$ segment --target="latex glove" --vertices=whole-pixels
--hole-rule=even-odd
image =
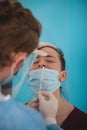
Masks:
[[[39,92],[37,98],[38,96],[39,104],[39,110],[43,115],[47,123],[47,124],[51,124],[56,123],[56,117],[58,109],[58,101],[56,97],[51,93],[47,92]]]

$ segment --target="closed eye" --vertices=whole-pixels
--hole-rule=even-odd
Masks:
[[[33,64],[35,64],[39,63],[40,59],[36,59]]]
[[[54,63],[54,61],[52,60],[47,59],[46,61],[50,63]]]

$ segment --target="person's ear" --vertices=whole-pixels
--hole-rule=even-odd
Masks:
[[[27,57],[27,53],[25,52],[21,52],[17,53],[18,54],[13,53],[14,57],[13,55],[14,58],[13,63],[13,67],[15,68],[19,68],[23,66],[23,62],[26,57]]]
[[[66,71],[64,71],[60,73],[58,77],[58,79],[61,81],[59,82],[63,82],[66,78],[67,74]]]

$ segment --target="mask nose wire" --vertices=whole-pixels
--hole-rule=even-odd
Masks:
[[[40,82],[41,80],[40,85],[39,91],[41,91],[42,87],[42,83],[44,70],[44,65],[42,68],[41,78]]]

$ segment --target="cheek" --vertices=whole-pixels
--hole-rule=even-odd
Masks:
[[[58,67],[54,62],[53,64],[49,64],[48,68],[49,67],[51,69],[57,70],[58,72]]]
[[[37,67],[37,65],[32,65],[30,70],[35,70]]]

